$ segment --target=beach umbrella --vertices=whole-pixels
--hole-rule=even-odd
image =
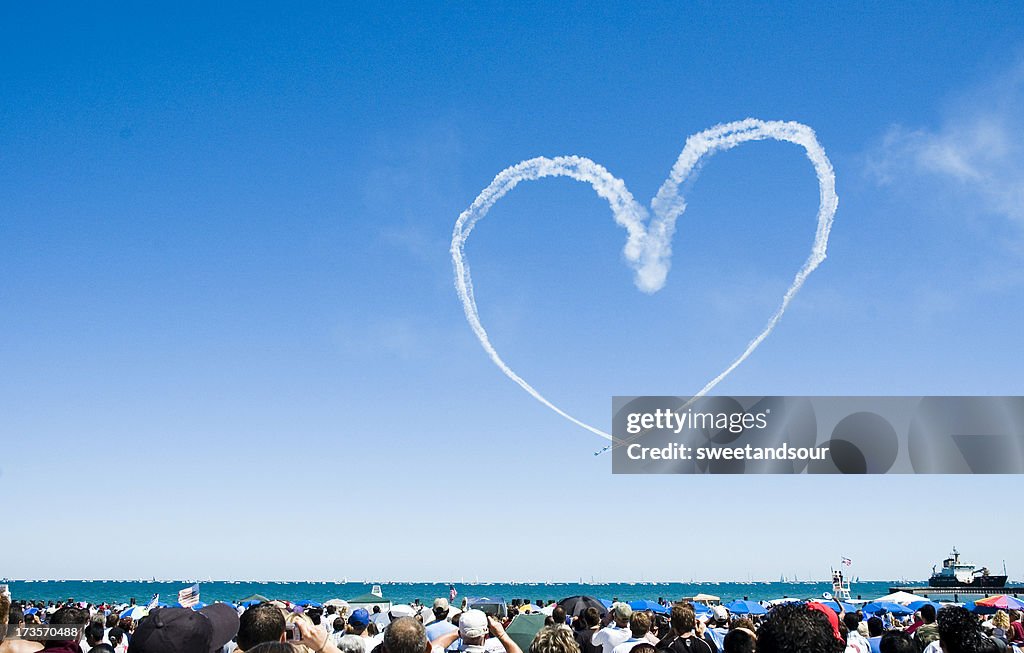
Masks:
[[[240,599],[237,603],[246,607],[260,603],[271,601],[266,597],[258,594],[254,594],[247,597]]]
[[[974,602],[974,605],[964,604],[967,609],[978,614],[994,614],[996,610],[1024,610],[1024,601],[1004,594],[1000,594],[993,597],[985,597]]]
[[[907,607],[914,611],[920,610],[924,605],[932,605],[937,612],[942,606],[938,603],[933,601],[923,600],[918,600],[920,601],[915,601],[909,604]]]
[[[862,609],[864,613],[870,614],[887,613],[899,616],[911,615],[915,611],[908,606],[904,606],[896,603],[884,601],[876,601],[864,605]]]
[[[695,616],[699,617],[707,615],[711,615],[713,611],[711,607],[701,603],[694,603],[694,608]]]
[[[300,601],[296,601],[294,605],[305,607],[321,608],[324,605],[316,601],[308,600],[304,600]]]
[[[192,610],[199,610],[205,607],[208,607],[206,603],[199,601],[194,606],[190,606]],[[180,602],[176,603],[174,607],[183,608],[187,606],[183,606]]]
[[[531,643],[536,635],[543,627],[547,617],[542,614],[518,614],[505,630],[508,635],[519,647],[522,651],[528,651]]]
[[[39,611],[38,608],[34,607],[30,607],[24,610],[24,614],[29,616],[34,615]]]
[[[599,601],[606,610],[611,608],[613,604],[613,602],[609,600],[605,599],[598,599]]]
[[[907,605],[913,602],[919,601],[921,597],[917,595],[903,591],[898,591],[887,595],[876,598],[874,602],[889,602]]]
[[[590,596],[574,595],[557,601],[557,605],[563,608],[569,617],[576,617],[583,613],[588,607],[595,607],[602,616],[608,613],[607,607],[602,601]],[[611,607],[609,602],[608,607]]]
[[[148,611],[145,607],[136,605],[129,608],[120,613],[120,618],[130,618],[134,620],[139,620],[148,615]]]
[[[669,609],[653,601],[647,600],[637,600],[629,602],[630,608],[635,611],[646,611],[648,610],[660,614],[667,614],[671,611]]]
[[[336,598],[332,598],[324,603],[324,606],[332,606],[337,608],[348,607],[348,602],[344,600]]]
[[[734,614],[757,615],[762,615],[767,614],[767,610],[757,602],[746,600],[736,600],[732,602],[725,604],[725,607]]]

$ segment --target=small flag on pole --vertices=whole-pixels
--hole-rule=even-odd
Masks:
[[[185,608],[190,608],[198,604],[200,595],[199,584],[195,584],[191,586],[180,590],[178,594],[178,601],[181,606]]]
[[[848,567],[852,565],[852,561],[851,559],[846,557],[842,557],[842,564]]]
[[[453,601],[457,597],[458,593],[454,585],[450,585],[449,590],[449,601]]]
[[[149,603],[146,607],[147,610],[152,610],[158,607],[159,599],[159,593],[154,594]]]

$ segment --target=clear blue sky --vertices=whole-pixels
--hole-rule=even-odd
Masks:
[[[863,578],[922,577],[953,543],[979,563],[1007,562],[1024,577],[1024,558],[1008,544],[1024,537],[1010,507],[1020,479],[971,477],[771,478],[613,477],[609,458],[590,455],[603,441],[553,415],[501,375],[474,340],[454,291],[448,246],[455,219],[500,169],[535,155],[581,154],[602,163],[644,203],[658,189],[689,133],[746,116],[811,124],[835,165],[840,203],[828,256],[770,339],[716,390],[724,394],[1024,394],[1020,341],[1024,207],[1024,91],[1024,16],[1014,3],[837,8],[677,3],[463,5],[356,9],[348,5],[184,4],[157,10],[128,5],[21,3],[0,8],[0,478],[9,518],[0,577],[397,578],[665,579],[824,576],[841,554],[853,557]],[[608,429],[612,394],[691,394],[722,369],[765,321],[812,242],[817,189],[810,166],[797,146],[761,142],[713,158],[690,190],[667,287],[652,297],[637,292],[620,255],[624,234],[589,188],[568,180],[545,180],[517,188],[481,222],[468,245],[483,320],[506,361],[580,419]],[[665,548],[662,556],[630,554],[653,543]]]

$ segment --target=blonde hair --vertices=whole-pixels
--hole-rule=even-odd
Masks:
[[[298,621],[303,621],[308,628],[311,629],[316,628],[310,618],[304,614],[291,612],[287,612],[285,616],[286,626],[291,625]],[[292,642],[292,646],[297,653],[313,653],[313,651],[304,645]]]
[[[995,614],[992,620],[992,623],[994,627],[1004,630],[1008,630],[1010,626],[1010,622],[1008,614],[1003,610],[999,609]]]
[[[579,646],[575,640],[571,629],[555,626],[546,626],[537,633],[529,648],[529,653],[580,653]]]

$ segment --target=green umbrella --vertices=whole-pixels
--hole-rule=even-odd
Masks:
[[[506,630],[511,639],[519,646],[522,651],[528,651],[531,644],[535,636],[544,626],[547,617],[543,614],[520,614],[515,617]]]

